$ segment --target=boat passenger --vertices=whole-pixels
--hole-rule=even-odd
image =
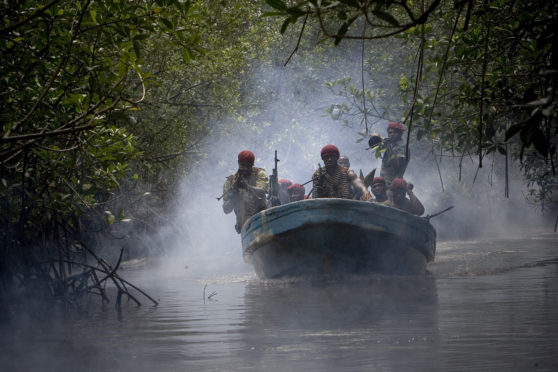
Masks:
[[[423,214],[425,210],[422,204],[412,191],[413,187],[412,183],[408,183],[402,178],[395,178],[391,184],[391,192],[392,194],[390,204],[391,206],[408,212],[415,215],[419,216]],[[408,194],[409,199],[405,198]]]
[[[296,183],[291,185],[290,185],[287,190],[290,200],[290,202],[300,201],[305,199],[305,189],[303,185]]]
[[[291,180],[285,179],[280,179],[279,182],[279,199],[281,204],[286,204],[290,202],[290,199],[289,195],[287,191],[289,187],[293,184]]]
[[[355,182],[349,175],[348,169],[337,164],[340,154],[336,146],[330,144],[323,147],[321,151],[321,157],[325,165],[325,170],[321,168],[315,171],[312,177],[313,185],[312,194],[314,198],[338,198],[353,199],[350,190],[350,185],[360,190],[362,195],[361,200],[369,200],[371,196],[362,183]]]
[[[384,177],[374,177],[372,181],[372,192],[374,195],[375,199],[371,201],[381,204],[389,204],[389,201],[387,193],[387,188]]]
[[[238,171],[234,174],[229,175],[226,179],[223,188],[223,211],[227,214],[234,210],[236,217],[236,222],[235,229],[239,233],[245,221],[255,214],[266,208],[266,190],[268,190],[268,176],[264,169],[255,167],[254,166],[255,155],[249,150],[243,150],[238,155]]]
[[[377,146],[382,146],[385,150],[382,157],[382,161],[380,175],[385,179],[386,185],[390,185],[394,178],[403,178],[408,163],[408,159],[406,155],[406,143],[402,140],[402,136],[406,128],[401,124],[397,122],[389,122],[387,129],[388,138],[382,138],[377,134],[370,135],[369,144],[370,148],[374,148]]]
[[[350,191],[353,199],[360,200],[367,200],[372,196],[368,193],[370,196],[368,199],[363,199],[363,193],[367,188],[364,183],[352,169],[350,169],[350,161],[347,156],[343,155],[344,156],[340,156],[337,162],[340,166],[347,168],[350,182]],[[365,192],[365,198],[368,197]]]

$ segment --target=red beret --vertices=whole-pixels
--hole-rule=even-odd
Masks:
[[[238,155],[238,162],[241,163],[247,163],[251,165],[253,165],[254,164],[255,156],[251,151],[247,150],[242,150]]]
[[[284,185],[292,185],[292,181],[291,181],[287,179],[281,179],[277,182],[279,182],[279,184]]]
[[[377,183],[383,183],[385,186],[385,181],[384,177],[374,177],[372,182],[372,186],[373,185]]]
[[[405,129],[405,127],[401,124],[397,122],[390,122],[388,125],[387,129],[396,129],[402,131],[406,130]]]
[[[391,189],[407,189],[407,183],[404,179],[400,178],[396,178],[392,181],[391,185]]]
[[[321,154],[322,160],[325,155],[336,155],[337,157],[341,156],[337,147],[331,144],[328,144],[321,149]]]
[[[287,188],[287,192],[290,193],[295,190],[303,190],[301,191],[305,192],[305,187],[300,184],[296,183],[291,185]]]

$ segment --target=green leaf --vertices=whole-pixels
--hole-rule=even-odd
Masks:
[[[339,0],[340,3],[348,5],[354,7],[358,8],[359,6],[358,1],[356,0]]]
[[[287,6],[283,1],[279,0],[266,0],[266,3],[273,8],[280,10],[285,11],[289,8]]]
[[[172,24],[168,19],[164,18],[160,18],[160,20],[169,30],[174,28]]]
[[[97,21],[96,18],[96,14],[97,14],[95,10],[90,10],[90,15],[92,20],[96,25]]]
[[[521,131],[525,123],[523,122],[511,126],[507,131],[506,130],[505,139],[506,141],[513,137],[514,136]]]
[[[548,155],[549,151],[548,142],[543,132],[537,127],[533,128],[532,141],[536,149],[542,156],[546,158]]]
[[[352,17],[352,18],[345,22],[343,24],[338,31],[336,36],[335,38],[334,45],[338,45],[341,41],[348,30],[349,26],[359,17],[357,16]]]
[[[399,22],[389,13],[383,11],[377,10],[372,10],[372,13],[377,17],[382,20],[387,22],[392,25],[397,27],[399,26]]]
[[[295,16],[299,17],[306,14],[307,13],[297,7],[291,7],[287,9],[287,13],[292,15]],[[295,20],[296,22],[296,17]]]
[[[280,30],[280,33],[283,34],[286,30],[288,26],[291,22],[291,17],[288,17],[283,23]]]

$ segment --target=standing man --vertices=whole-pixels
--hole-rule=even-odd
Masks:
[[[391,182],[396,178],[402,178],[405,172],[408,162],[406,156],[406,145],[402,138],[405,127],[401,124],[397,122],[389,122],[387,129],[388,138],[382,139],[376,134],[371,136],[369,143],[370,147],[374,147],[380,144],[385,148],[385,151],[382,158],[382,162],[380,174],[385,179],[386,185],[391,185]]]
[[[268,189],[268,176],[265,170],[253,166],[255,158],[254,154],[248,150],[243,150],[238,155],[238,171],[234,174],[232,174],[227,177],[223,187],[223,211],[227,214],[234,210],[236,217],[236,222],[235,229],[239,234],[245,221],[255,214],[266,208],[266,192]]]
[[[339,149],[335,146],[330,144],[323,147],[321,151],[321,157],[325,165],[325,170],[321,168],[315,171],[312,177],[313,183],[313,198],[339,198],[352,199],[350,188],[351,184],[362,196],[361,200],[369,200],[371,196],[362,183],[354,182],[349,175],[349,170],[342,166],[338,165],[338,161],[340,156]],[[358,178],[355,173],[356,180]]]
[[[397,208],[418,216],[422,215],[425,211],[424,207],[418,198],[414,194],[412,191],[413,187],[412,183],[407,183],[404,179],[400,178],[395,178],[391,184],[391,190],[392,196],[390,205],[395,208]],[[405,198],[408,194],[409,199]]]

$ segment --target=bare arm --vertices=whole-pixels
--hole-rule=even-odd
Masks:
[[[223,187],[223,210],[225,214],[231,213],[234,209],[234,208],[238,203],[238,191],[236,187],[238,183],[237,181],[238,174],[233,177],[227,177]]]
[[[425,209],[424,207],[418,198],[413,193],[411,188],[410,188],[406,191],[409,196],[409,204],[411,207],[411,211],[409,212],[418,216],[422,215],[424,213]]]
[[[361,200],[366,201],[367,201],[372,198],[370,193],[362,181],[356,174],[354,171],[350,170],[348,173],[349,180],[351,183],[354,189],[358,191],[358,193],[360,196]]]

